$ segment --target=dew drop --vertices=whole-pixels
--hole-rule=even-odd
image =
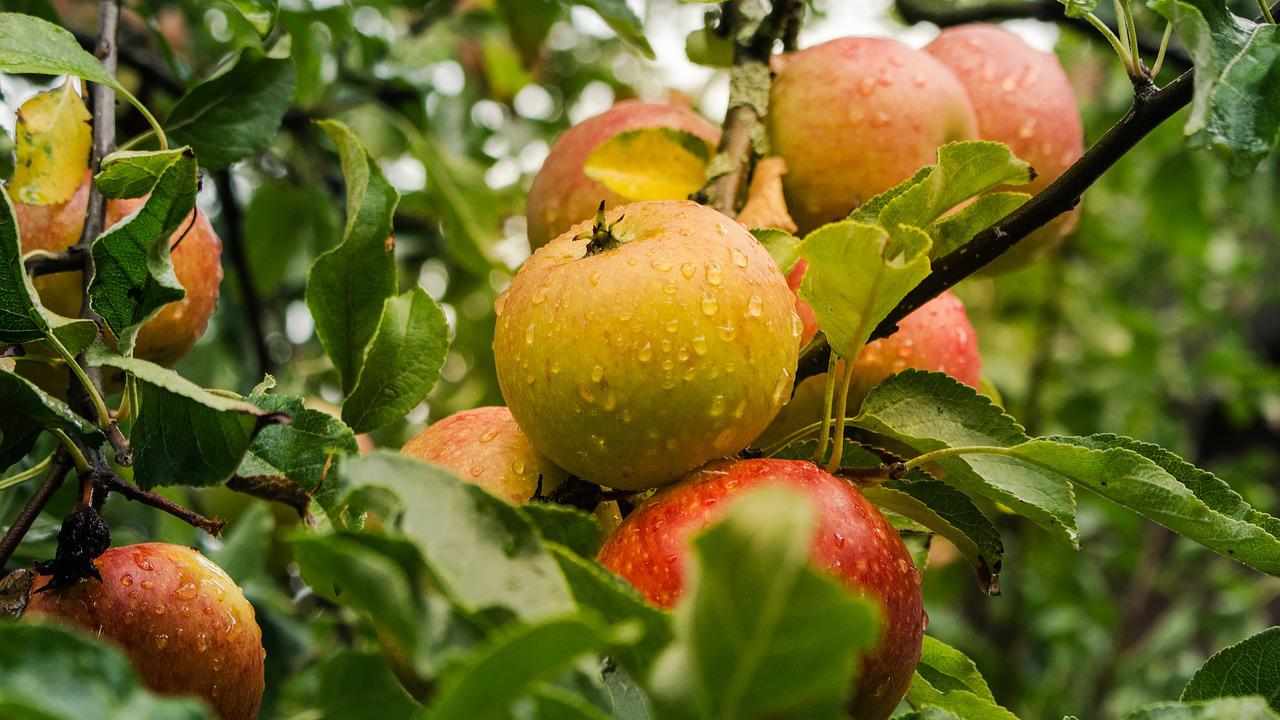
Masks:
[[[615,410],[617,406],[617,399],[616,394],[612,388],[606,389],[606,391],[601,404],[602,409],[607,412],[611,412]]]
[[[674,318],[669,320],[665,323],[665,328],[666,332],[670,333],[674,333],[678,331],[679,327],[679,322],[678,318]]]
[[[203,632],[197,634],[196,641],[196,647],[198,652],[202,653],[207,652],[209,645],[208,635]]]
[[[744,268],[748,267],[748,258],[743,252],[736,248],[733,248],[731,252],[732,261],[737,267]]]
[[[691,343],[692,348],[695,354],[699,356],[704,356],[707,352],[708,348],[705,336],[701,335],[692,338]]]
[[[660,259],[654,259],[651,263],[652,267],[660,272],[667,272],[671,270],[673,266],[670,262]]]
[[[677,288],[674,282],[669,282],[664,284],[662,290],[665,295],[673,295],[677,292]]]
[[[157,649],[162,650],[168,645],[169,637],[167,634],[161,633],[154,636],[154,642]]]
[[[552,375],[558,375],[561,371],[561,366],[558,360],[554,360],[550,366],[549,370]]]
[[[697,266],[691,262],[681,264],[680,271],[683,277],[690,280],[696,274]]]
[[[722,281],[722,270],[719,262],[711,261],[706,266],[706,277],[708,284],[714,287],[720,286]]]
[[[128,574],[124,574],[120,580],[120,584],[125,587],[132,586],[134,582],[132,576]]]
[[[872,116],[871,124],[873,127],[880,128],[886,127],[889,123],[891,119],[888,113],[882,111],[878,111]]]
[[[536,306],[542,304],[546,299],[546,292],[545,288],[539,288],[533,295],[531,299],[532,304]]]
[[[595,400],[595,396],[590,386],[584,383],[578,385],[578,394],[583,401],[589,404],[593,404]]]
[[[747,311],[747,315],[750,317],[760,317],[763,312],[763,299],[758,295],[752,295],[749,300]]]
[[[593,368],[591,374],[591,378],[593,382],[599,382],[603,379],[604,375],[604,368],[600,365],[596,364]]]
[[[651,343],[645,342],[644,346],[637,352],[637,359],[643,363],[647,363],[652,357],[652,348]]]
[[[858,93],[864,97],[868,97],[874,93],[876,83],[874,78],[866,77],[860,81],[858,88]]]
[[[143,580],[141,583],[141,587],[145,590],[151,590],[154,586],[154,582],[150,580]]]
[[[1036,118],[1028,118],[1020,125],[1018,132],[1018,137],[1021,139],[1030,139],[1034,135],[1036,124]]]
[[[726,402],[724,395],[717,395],[712,398],[712,401],[708,411],[709,416],[715,418],[724,414]]]
[[[150,561],[150,560],[140,554],[134,554],[133,558],[136,566],[140,569],[148,572],[154,570],[154,567]]]
[[[525,341],[526,345],[533,345],[535,337],[535,332],[536,326],[533,324],[529,324],[531,325],[526,326],[525,335]]]
[[[591,273],[588,278],[589,283],[594,287],[599,285],[600,279],[600,273],[597,271]]]
[[[726,341],[732,341],[736,336],[736,327],[732,321],[730,321],[725,324],[720,326],[717,328],[720,338]]]
[[[520,459],[514,459],[511,464],[511,469],[514,474],[521,476],[525,474],[527,468],[525,462]]]
[[[718,302],[715,296],[710,293],[705,293],[702,299],[701,308],[703,313],[708,316],[713,316],[718,310]]]
[[[198,591],[194,583],[188,582],[180,586],[175,592],[176,597],[182,600],[187,601],[193,600],[197,596]]]
[[[479,465],[474,465],[469,468],[469,474],[474,478],[479,478],[483,474],[484,470],[483,466]]]
[[[606,440],[602,436],[596,435],[591,435],[590,439],[592,443],[598,450],[602,452],[606,450],[607,446]]]
[[[490,442],[495,439],[498,433],[497,429],[492,429],[485,431],[479,438],[480,443],[486,443]]]

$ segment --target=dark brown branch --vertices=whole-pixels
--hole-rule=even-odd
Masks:
[[[82,272],[85,268],[85,256],[88,254],[83,246],[76,245],[63,252],[57,253],[40,252],[29,256],[25,259],[25,267],[28,274],[33,277],[45,275],[69,272]]]
[[[23,508],[18,516],[0,541],[0,576],[4,575],[4,568],[41,512],[62,484],[73,465],[64,450],[59,450],[56,454],[45,480]]]
[[[306,518],[311,497],[303,488],[286,479],[267,477],[251,477],[235,476],[225,485],[231,490],[288,506],[295,510],[301,518]]]
[[[273,365],[263,323],[265,313],[246,253],[243,220],[240,205],[234,194],[230,170],[223,170],[215,173],[215,183],[225,221],[223,238],[230,259],[238,278],[245,319],[249,328],[257,364],[257,373],[259,377],[273,372]]]
[[[143,490],[125,481],[113,473],[108,473],[97,476],[96,481],[101,488],[118,493],[128,499],[160,510],[214,536],[220,535],[225,525],[224,520],[209,518],[182,506],[158,494]]]
[[[1075,206],[1084,192],[1106,171],[1154,129],[1191,101],[1193,90],[1193,72],[1187,71],[1158,92],[1149,84],[1140,88],[1129,111],[1056,180],[1004,219],[975,236],[971,242],[933,262],[931,273],[901,301],[877,327],[871,336],[872,340],[893,335],[899,322],[914,310],[984,267],[1034,231]],[[806,349],[797,372],[797,380],[827,371],[830,349],[825,341],[815,341]]]
[[[929,22],[945,28],[969,23],[992,22],[1015,19],[1031,19],[1057,23],[1077,30],[1094,40],[1105,44],[1105,39],[1085,19],[1068,17],[1065,13],[1065,6],[1058,0],[1033,0],[1026,2],[1000,2],[969,7],[938,7],[929,3],[922,3],[917,0],[896,0],[895,6],[900,16],[909,24]],[[1166,52],[1166,64],[1179,70],[1189,69],[1192,65],[1191,57],[1182,49],[1170,46]],[[1160,39],[1140,34],[1138,38],[1138,45],[1143,54],[1153,59],[1159,51]]]

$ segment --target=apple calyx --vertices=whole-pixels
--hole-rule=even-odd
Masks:
[[[625,213],[612,223],[607,223],[605,219],[605,201],[602,200],[598,207],[594,223],[590,234],[580,235],[577,239],[589,238],[586,250],[585,257],[589,257],[618,247],[622,242],[613,234],[613,228],[625,218]]]

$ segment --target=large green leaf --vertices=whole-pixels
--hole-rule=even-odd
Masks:
[[[205,390],[171,370],[140,359],[123,357],[96,347],[85,357],[91,366],[115,368],[133,375],[141,383],[141,408],[130,436],[134,452],[134,479],[143,488],[167,485],[205,486],[222,484],[236,471],[258,430],[273,419],[270,413],[248,402]]]
[[[191,222],[189,215],[194,208],[198,184],[197,165],[189,147],[175,150],[112,155],[103,162],[105,184],[114,191],[134,193],[142,186],[139,177],[155,177],[143,206],[94,240],[92,247],[94,271],[89,287],[90,304],[117,337],[122,352],[131,352],[136,335],[142,324],[167,304],[182,299],[186,292],[176,276],[170,254],[170,236]]]
[[[895,240],[882,227],[853,221],[842,221],[823,226],[804,238],[799,257],[809,262],[798,294],[810,304],[834,351],[843,356],[854,356],[867,341],[872,331],[909,291],[928,275],[930,267],[928,255],[930,240],[922,229],[905,228]]]
[[[324,660],[318,669],[320,678],[318,695],[314,698],[317,709],[327,718],[341,718],[345,720],[410,720],[421,708],[400,683],[386,658],[375,653],[344,650]]]
[[[210,717],[202,703],[192,699],[159,699],[144,689],[126,657],[118,650],[83,633],[55,624],[2,622],[0,626],[0,715],[9,720],[82,720],[86,718],[105,720],[204,720]]]
[[[856,427],[874,433],[916,454],[948,447],[977,446],[1010,447],[1029,440],[1022,427],[979,393],[944,374],[909,370],[894,376],[874,388],[864,401],[858,416],[850,422]],[[1075,500],[1072,485],[1063,477],[1008,457],[993,455],[970,455],[939,460],[936,477],[968,495],[1003,503],[1069,542],[1076,543]]]
[[[385,488],[395,494],[401,503],[400,530],[417,545],[439,589],[461,609],[474,614],[490,608],[506,608],[523,619],[537,619],[572,611],[575,605],[570,589],[554,557],[547,551],[532,524],[518,510],[471,484],[465,483],[442,468],[381,450],[362,457],[344,458],[339,470],[348,483],[347,493],[365,488]],[[341,508],[330,502],[330,515],[342,515]]]
[[[0,14],[0,71],[11,73],[27,73],[49,75],[74,75],[93,82],[121,89],[120,85],[95,57],[81,48],[74,35],[56,24],[34,17],[17,13],[5,12]]]
[[[1180,697],[1181,701],[1198,701],[1216,698],[1249,695],[1261,696],[1274,710],[1280,710],[1280,627],[1272,627],[1241,642],[1226,648],[1209,658],[1188,682]]]
[[[4,201],[0,204],[0,345],[26,343],[45,339],[52,332],[72,353],[90,344],[97,333],[96,326],[90,321],[65,318],[44,308],[24,267],[19,230],[7,187],[0,191]],[[7,15],[0,12],[0,19]]]
[[[676,641],[659,660],[651,683],[662,718],[801,718],[812,720],[843,718],[857,668],[857,657],[877,641],[879,612],[875,605],[857,597],[828,576],[816,572],[807,564],[816,521],[812,507],[792,490],[769,488],[753,492],[732,504],[725,519],[696,538],[689,588],[675,611]]]
[[[510,705],[538,681],[552,678],[571,667],[580,658],[624,639],[625,635],[611,629],[584,615],[567,615],[545,619],[536,624],[515,626],[497,632],[493,638],[474,651],[446,675],[434,700],[420,717],[424,720],[465,720],[508,717]]]
[[[1150,5],[1173,23],[1195,62],[1195,92],[1185,130],[1195,144],[1213,148],[1229,156],[1236,172],[1252,171],[1280,140],[1280,26],[1268,23],[1255,23],[1232,13],[1225,0],[1153,0]]]
[[[267,57],[254,50],[245,49],[237,59],[225,65],[215,74],[186,93],[173,108],[165,124],[166,132],[174,142],[192,146],[202,167],[219,169],[265,150],[275,136],[292,99],[295,85],[294,62],[288,58],[278,59]],[[252,4],[247,0],[235,0],[244,5]]]
[[[1124,720],[1277,720],[1280,716],[1271,710],[1264,699],[1256,697],[1241,697],[1239,698],[1222,698],[1200,702],[1174,703],[1163,703],[1143,708],[1124,716]]]
[[[267,36],[273,27],[278,10],[278,0],[222,0],[236,10],[246,21],[250,23],[260,36]]]
[[[951,676],[943,676],[946,684],[954,687],[935,687],[919,670],[913,677],[906,698],[907,702],[915,708],[933,707],[947,711],[964,720],[1018,720],[1017,716],[1007,709],[995,702],[984,683],[974,688],[956,681]]]
[[[931,636],[924,636],[921,659],[917,672],[929,682],[931,686],[940,691],[958,690],[966,690],[984,699],[994,702],[994,698],[987,683],[972,660],[956,649]]]
[[[378,328],[386,301],[396,291],[396,271],[391,221],[400,196],[387,181],[377,165],[349,127],[335,121],[320,121],[320,125],[337,146],[347,187],[347,220],[343,243],[317,258],[308,277],[306,299],[315,322],[316,333],[338,371],[345,392],[349,392],[356,386],[368,347]]]
[[[261,429],[235,474],[245,477],[285,478],[311,493],[319,489],[327,468],[335,456],[359,452],[355,433],[339,419],[321,411],[306,408],[300,398],[282,395],[269,394],[264,390],[255,392],[247,399],[264,411],[287,414],[291,419],[291,423],[274,425]]]
[[[0,366],[0,405],[4,410],[0,415],[0,470],[7,468],[19,460],[28,452],[42,428],[61,430],[70,436],[99,441],[103,439],[101,430],[77,414],[61,400],[49,395],[22,377]]]
[[[436,383],[449,347],[448,327],[441,307],[421,287],[387,300],[378,328],[367,350],[358,379],[343,405],[342,417],[357,432],[368,432],[382,427],[400,419],[424,399]]]

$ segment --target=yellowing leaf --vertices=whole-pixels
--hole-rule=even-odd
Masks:
[[[69,199],[84,180],[85,172],[88,168],[91,142],[91,116],[82,100],[69,79],[61,87],[38,94],[23,104],[18,111],[15,136],[16,165],[11,188],[17,201],[28,204],[45,205],[61,203]]]
[[[631,201],[684,199],[703,185],[712,152],[711,144],[691,133],[670,128],[646,128],[618,134],[595,148],[584,165],[584,174]]]

